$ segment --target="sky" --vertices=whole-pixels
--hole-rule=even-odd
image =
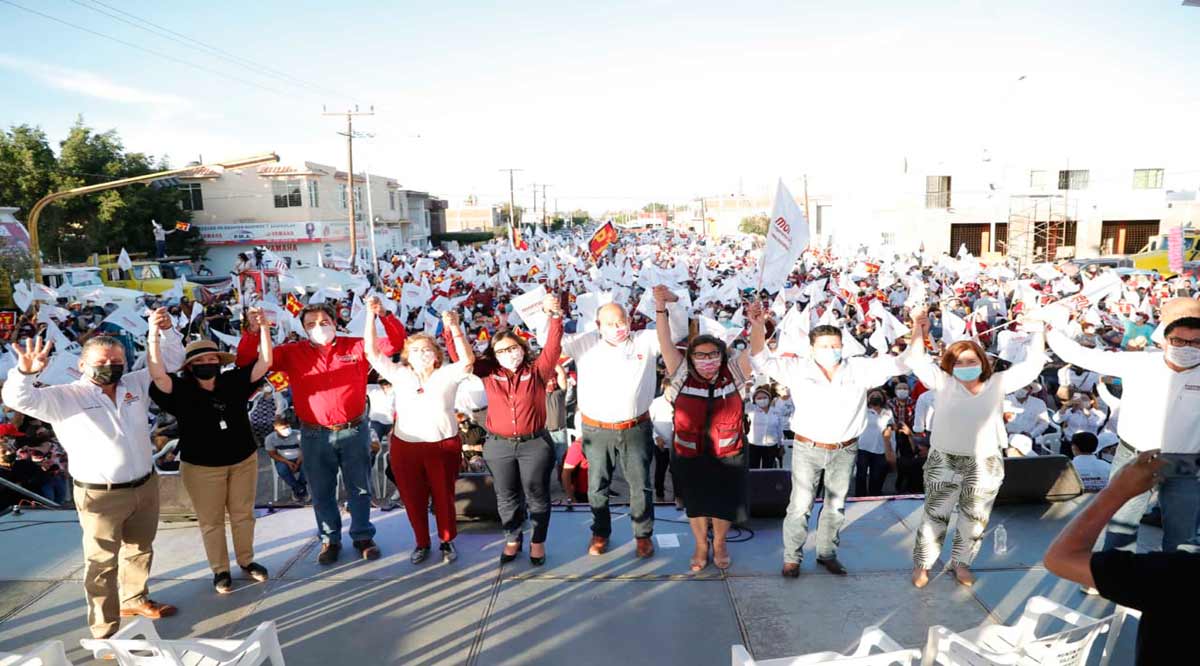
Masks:
[[[459,204],[470,194],[489,204],[508,199],[508,168],[516,168],[517,205],[532,204],[531,183],[545,183],[551,208],[600,211],[738,192],[764,196],[780,177],[793,186],[807,173],[816,192],[894,169],[906,158],[929,162],[978,159],[983,150],[1021,163],[1037,155],[1079,159],[1153,153],[1200,174],[1200,8],[1183,7],[1181,0],[1108,0],[1102,3],[1036,1],[720,2],[652,0],[593,3],[210,0],[195,3],[118,0],[0,0],[0,126],[33,123],[59,142],[79,114],[93,128],[118,130],[127,149],[168,157],[175,165],[276,151],[286,165],[310,161],[346,168],[344,120],[321,112],[374,108],[375,115],[356,119],[355,129],[375,135],[355,143],[355,165]]]

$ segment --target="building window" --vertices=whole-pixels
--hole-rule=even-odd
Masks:
[[[179,190],[181,197],[181,205],[183,210],[188,211],[202,211],[204,208],[201,187],[201,183],[187,183],[179,185]]]
[[[389,210],[396,210],[396,191],[388,191],[389,201]]]
[[[301,181],[297,179],[293,180],[272,180],[272,187],[274,198],[274,207],[279,208],[298,207],[302,205],[301,198]]]
[[[1050,172],[1045,170],[1031,170],[1029,173],[1029,185],[1031,189],[1045,190],[1050,188],[1052,183]]]
[[[949,208],[951,204],[951,176],[927,176],[926,203],[926,208]]]
[[[1058,178],[1058,190],[1079,190],[1088,188],[1089,170],[1060,170]]]
[[[340,204],[340,207],[344,209],[348,208],[347,191],[347,186],[344,184],[338,184],[338,188]]]
[[[308,180],[307,184],[309,203],[309,207],[315,208],[319,207],[319,183],[315,180]]]
[[[1161,189],[1162,185],[1164,169],[1135,169],[1133,176],[1133,189]]]

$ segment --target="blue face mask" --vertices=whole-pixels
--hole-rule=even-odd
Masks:
[[[965,366],[963,367],[955,367],[953,370],[953,374],[956,379],[963,381],[973,381],[978,379],[982,373],[982,366]]]

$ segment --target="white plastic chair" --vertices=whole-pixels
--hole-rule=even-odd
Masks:
[[[23,654],[9,653],[0,653],[0,666],[71,666],[71,662],[67,658],[62,641],[52,640],[41,644],[31,651]]]
[[[1082,666],[1086,664],[1095,641],[1101,634],[1108,633],[1099,666],[1106,666],[1111,658],[1118,634],[1126,613],[1120,608],[1116,614],[1103,618],[1093,618],[1040,596],[1029,598],[1021,616],[1015,625],[984,625],[962,633],[955,633],[942,626],[930,627],[922,665],[940,664],[946,666],[992,666],[1025,665]],[[1067,625],[1066,629],[1046,635],[1037,635],[1039,624],[1047,617],[1057,618]]]
[[[118,666],[257,666],[263,664],[274,666],[285,666],[274,622],[268,621],[262,623],[243,641],[203,639],[162,640],[157,634],[152,622],[144,618],[137,618],[119,630],[111,639],[85,639],[80,641],[82,647],[93,652],[96,659],[115,659]]]
[[[848,655],[835,652],[823,652],[794,657],[789,657],[758,661],[754,660],[742,645],[732,646],[732,666],[808,666],[822,664],[836,664],[840,666],[915,666],[921,660],[921,651],[914,649],[904,649],[879,628],[874,625],[864,630],[856,650]],[[870,654],[876,648],[882,652]]]
[[[160,476],[172,476],[181,474],[179,470],[171,471],[163,470],[157,467],[158,460],[163,457],[176,450],[179,440],[177,439],[171,439],[160,450],[153,454],[152,460],[155,464],[155,468]]]

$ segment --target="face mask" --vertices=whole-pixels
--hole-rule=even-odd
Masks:
[[[982,374],[982,366],[967,366],[963,367],[955,367],[953,370],[953,374],[955,378],[961,381],[973,381],[978,379]]]
[[[220,373],[220,364],[216,363],[210,363],[206,364],[193,364],[190,370],[191,374],[197,379],[206,380],[215,378]]]
[[[411,354],[408,357],[409,364],[416,370],[423,370],[432,366],[437,358],[433,351],[419,351]]]
[[[609,329],[602,334],[603,341],[614,345],[622,343],[629,337],[629,330],[627,326],[614,329]]]
[[[1200,365],[1200,349],[1189,347],[1177,347],[1172,345],[1168,345],[1165,351],[1166,359],[1173,364],[1185,368],[1191,368]]]
[[[285,438],[290,436],[293,431],[289,426],[284,428],[280,428],[276,431],[279,436]]]
[[[124,364],[114,364],[112,365],[90,366],[90,377],[93,382],[99,385],[105,386],[117,384],[124,372]]]
[[[908,398],[910,394],[909,390],[905,389],[897,389],[895,392],[896,397],[900,399],[904,399]]]
[[[497,363],[503,368],[510,371],[514,371],[520,366],[524,359],[524,351],[519,351],[515,353],[511,353],[501,354],[497,356]]]
[[[762,409],[767,409],[770,403],[769,399],[764,398],[762,399],[756,399],[755,404]]]
[[[722,361],[719,359],[699,360],[694,360],[693,364],[697,372],[701,377],[710,378],[715,375],[720,368]]]
[[[1015,396],[1018,401],[1023,401],[1029,396],[1029,392],[1026,390],[1022,390],[1015,392],[1014,396]]]
[[[332,343],[335,337],[335,330],[332,324],[322,324],[306,330],[310,340],[315,344],[322,346]]]
[[[823,348],[814,350],[814,360],[821,366],[827,368],[832,368],[836,366],[841,362],[842,356],[842,350],[834,348]]]

